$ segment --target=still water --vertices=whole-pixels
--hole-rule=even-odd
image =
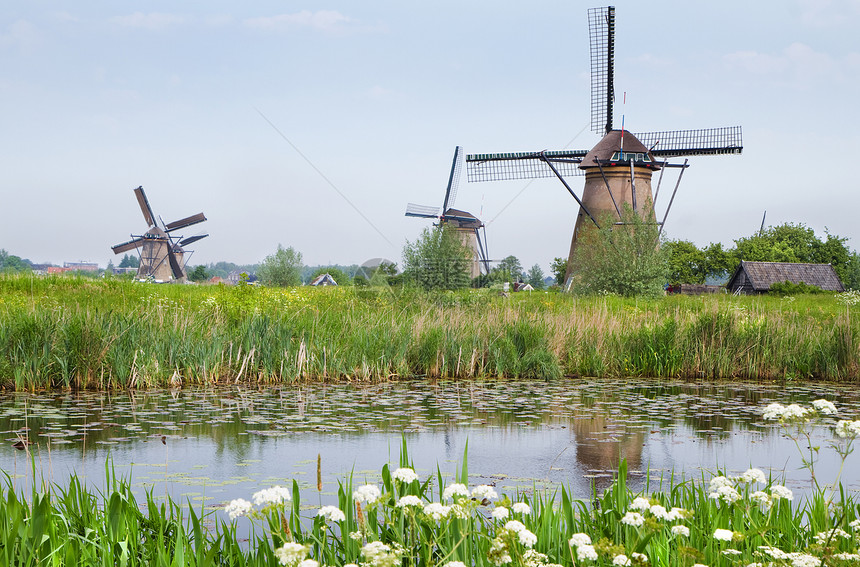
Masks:
[[[333,503],[339,481],[352,473],[357,484],[377,481],[383,463],[398,464],[403,438],[418,472],[424,479],[438,469],[448,477],[458,469],[468,442],[468,465],[472,483],[491,483],[500,491],[569,488],[576,498],[588,498],[593,486],[606,487],[621,457],[628,461],[632,486],[642,486],[647,472],[652,479],[673,474],[707,478],[718,469],[738,473],[755,466],[786,480],[787,485],[802,492],[809,487],[809,473],[802,469],[797,446],[776,426],[761,419],[762,408],[770,402],[806,404],[823,397],[836,403],[843,419],[860,419],[860,387],[828,384],[772,385],[753,383],[712,383],[631,379],[568,379],[553,381],[411,381],[366,385],[342,384],[118,392],[0,395],[0,429],[5,446],[0,452],[0,467],[9,474],[15,487],[26,490],[33,477],[27,452],[13,448],[15,441],[28,440],[38,476],[62,486],[73,471],[93,487],[103,486],[107,459],[139,489],[213,508],[271,485],[299,481],[307,504]],[[822,452],[815,470],[821,483],[834,480],[840,460],[826,444],[832,437],[826,427],[814,431]],[[841,481],[852,492],[860,491],[860,453],[849,455]],[[323,492],[316,493],[317,455],[322,456]]]

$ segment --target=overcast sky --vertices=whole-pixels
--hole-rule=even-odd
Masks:
[[[403,217],[407,202],[440,206],[454,149],[459,144],[469,153],[591,148],[599,138],[590,132],[587,8],[600,4],[571,1],[467,2],[343,1],[44,1],[4,2],[0,20],[0,248],[35,262],[94,261],[103,266],[114,257],[109,247],[147,229],[131,189],[143,185],[155,212],[167,222],[203,211],[210,221],[186,231],[186,236],[205,230],[211,236],[195,244],[192,264],[220,261],[257,263],[281,244],[299,249],[306,264],[359,263],[379,255],[400,262],[403,243],[416,238],[429,221]],[[692,158],[667,221],[668,236],[698,243],[732,242],[757,230],[767,209],[767,224],[804,223],[823,237],[825,226],[860,250],[858,140],[860,121],[860,0],[805,1],[636,2],[616,1],[616,122],[635,132],[743,125],[743,155]],[[546,272],[553,257],[566,256],[578,206],[557,180],[467,183],[464,174],[456,204],[485,220],[491,258],[516,255],[527,268],[537,262]],[[668,200],[661,196],[656,206],[660,216]],[[582,177],[570,183],[581,194]]]

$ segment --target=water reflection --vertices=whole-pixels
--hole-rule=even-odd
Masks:
[[[713,384],[675,381],[567,379],[555,381],[414,381],[367,385],[333,384],[256,388],[238,387],[174,391],[8,394],[0,396],[0,428],[8,448],[0,452],[0,467],[18,477],[30,467],[23,453],[11,447],[18,438],[29,439],[39,473],[60,484],[71,471],[98,483],[103,476],[105,458],[111,457],[115,465],[143,486],[215,504],[250,493],[262,486],[296,478],[313,493],[316,454],[323,455],[327,494],[313,496],[317,500],[328,498],[344,475],[354,471],[359,480],[374,481],[382,464],[398,460],[401,435],[407,438],[412,458],[424,473],[452,473],[468,442],[470,470],[476,478],[508,490],[568,486],[576,494],[587,496],[593,483],[605,487],[620,459],[626,459],[635,479],[644,477],[644,469],[699,475],[701,468],[743,470],[752,465],[788,475],[790,483],[802,487],[806,478],[792,443],[760,419],[760,410],[767,402],[808,402],[821,396],[834,401],[847,417],[860,418],[860,387],[826,384],[783,386],[748,383]],[[860,476],[856,453],[846,467],[845,486],[857,490]],[[819,477],[834,477],[837,463],[832,455],[822,455]]]

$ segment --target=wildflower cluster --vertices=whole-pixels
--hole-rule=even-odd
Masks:
[[[739,501],[751,502],[759,507],[764,512],[768,512],[775,502],[782,500],[790,501],[794,498],[792,491],[784,486],[777,484],[771,484],[762,490],[751,490],[754,484],[766,484],[768,480],[761,469],[751,468],[739,476],[729,477],[720,475],[712,478],[708,487],[708,498],[726,504],[733,504]]]

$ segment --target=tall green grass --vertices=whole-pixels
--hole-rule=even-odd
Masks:
[[[411,290],[344,288],[269,289],[251,286],[161,286],[114,280],[97,281],[64,277],[0,276],[0,386],[9,389],[68,388],[117,388],[196,384],[220,381],[279,382],[314,379],[341,380],[379,380],[408,377],[527,377],[546,380],[564,375],[723,378],[857,380],[860,375],[860,318],[831,295],[806,296],[792,302],[773,297],[669,297],[650,301],[608,297],[575,297],[563,294],[534,292],[502,297],[488,290],[430,294]]]
[[[749,565],[755,563],[779,565],[856,565],[860,560],[860,505],[842,489],[832,499],[821,490],[804,499],[773,498],[786,490],[754,469],[736,477],[654,480],[639,494],[629,490],[623,461],[610,488],[584,499],[575,499],[565,488],[555,493],[527,492],[499,495],[490,485],[470,486],[466,463],[450,485],[440,472],[423,477],[414,473],[404,445],[399,467],[382,466],[380,485],[371,485],[377,495],[368,499],[368,485],[356,487],[351,476],[338,483],[336,508],[303,505],[297,482],[275,499],[255,493],[255,505],[237,499],[224,510],[199,511],[169,499],[159,502],[148,491],[140,502],[125,479],[118,478],[108,466],[106,489],[94,492],[73,476],[64,487],[37,486],[27,497],[14,491],[9,477],[0,488],[0,561],[4,565],[107,565],[244,566],[285,564],[294,567],[341,566],[355,564],[373,567],[413,566],[540,567],[583,565],[654,565],[675,567]],[[736,497],[714,497],[715,480],[731,485]]]

